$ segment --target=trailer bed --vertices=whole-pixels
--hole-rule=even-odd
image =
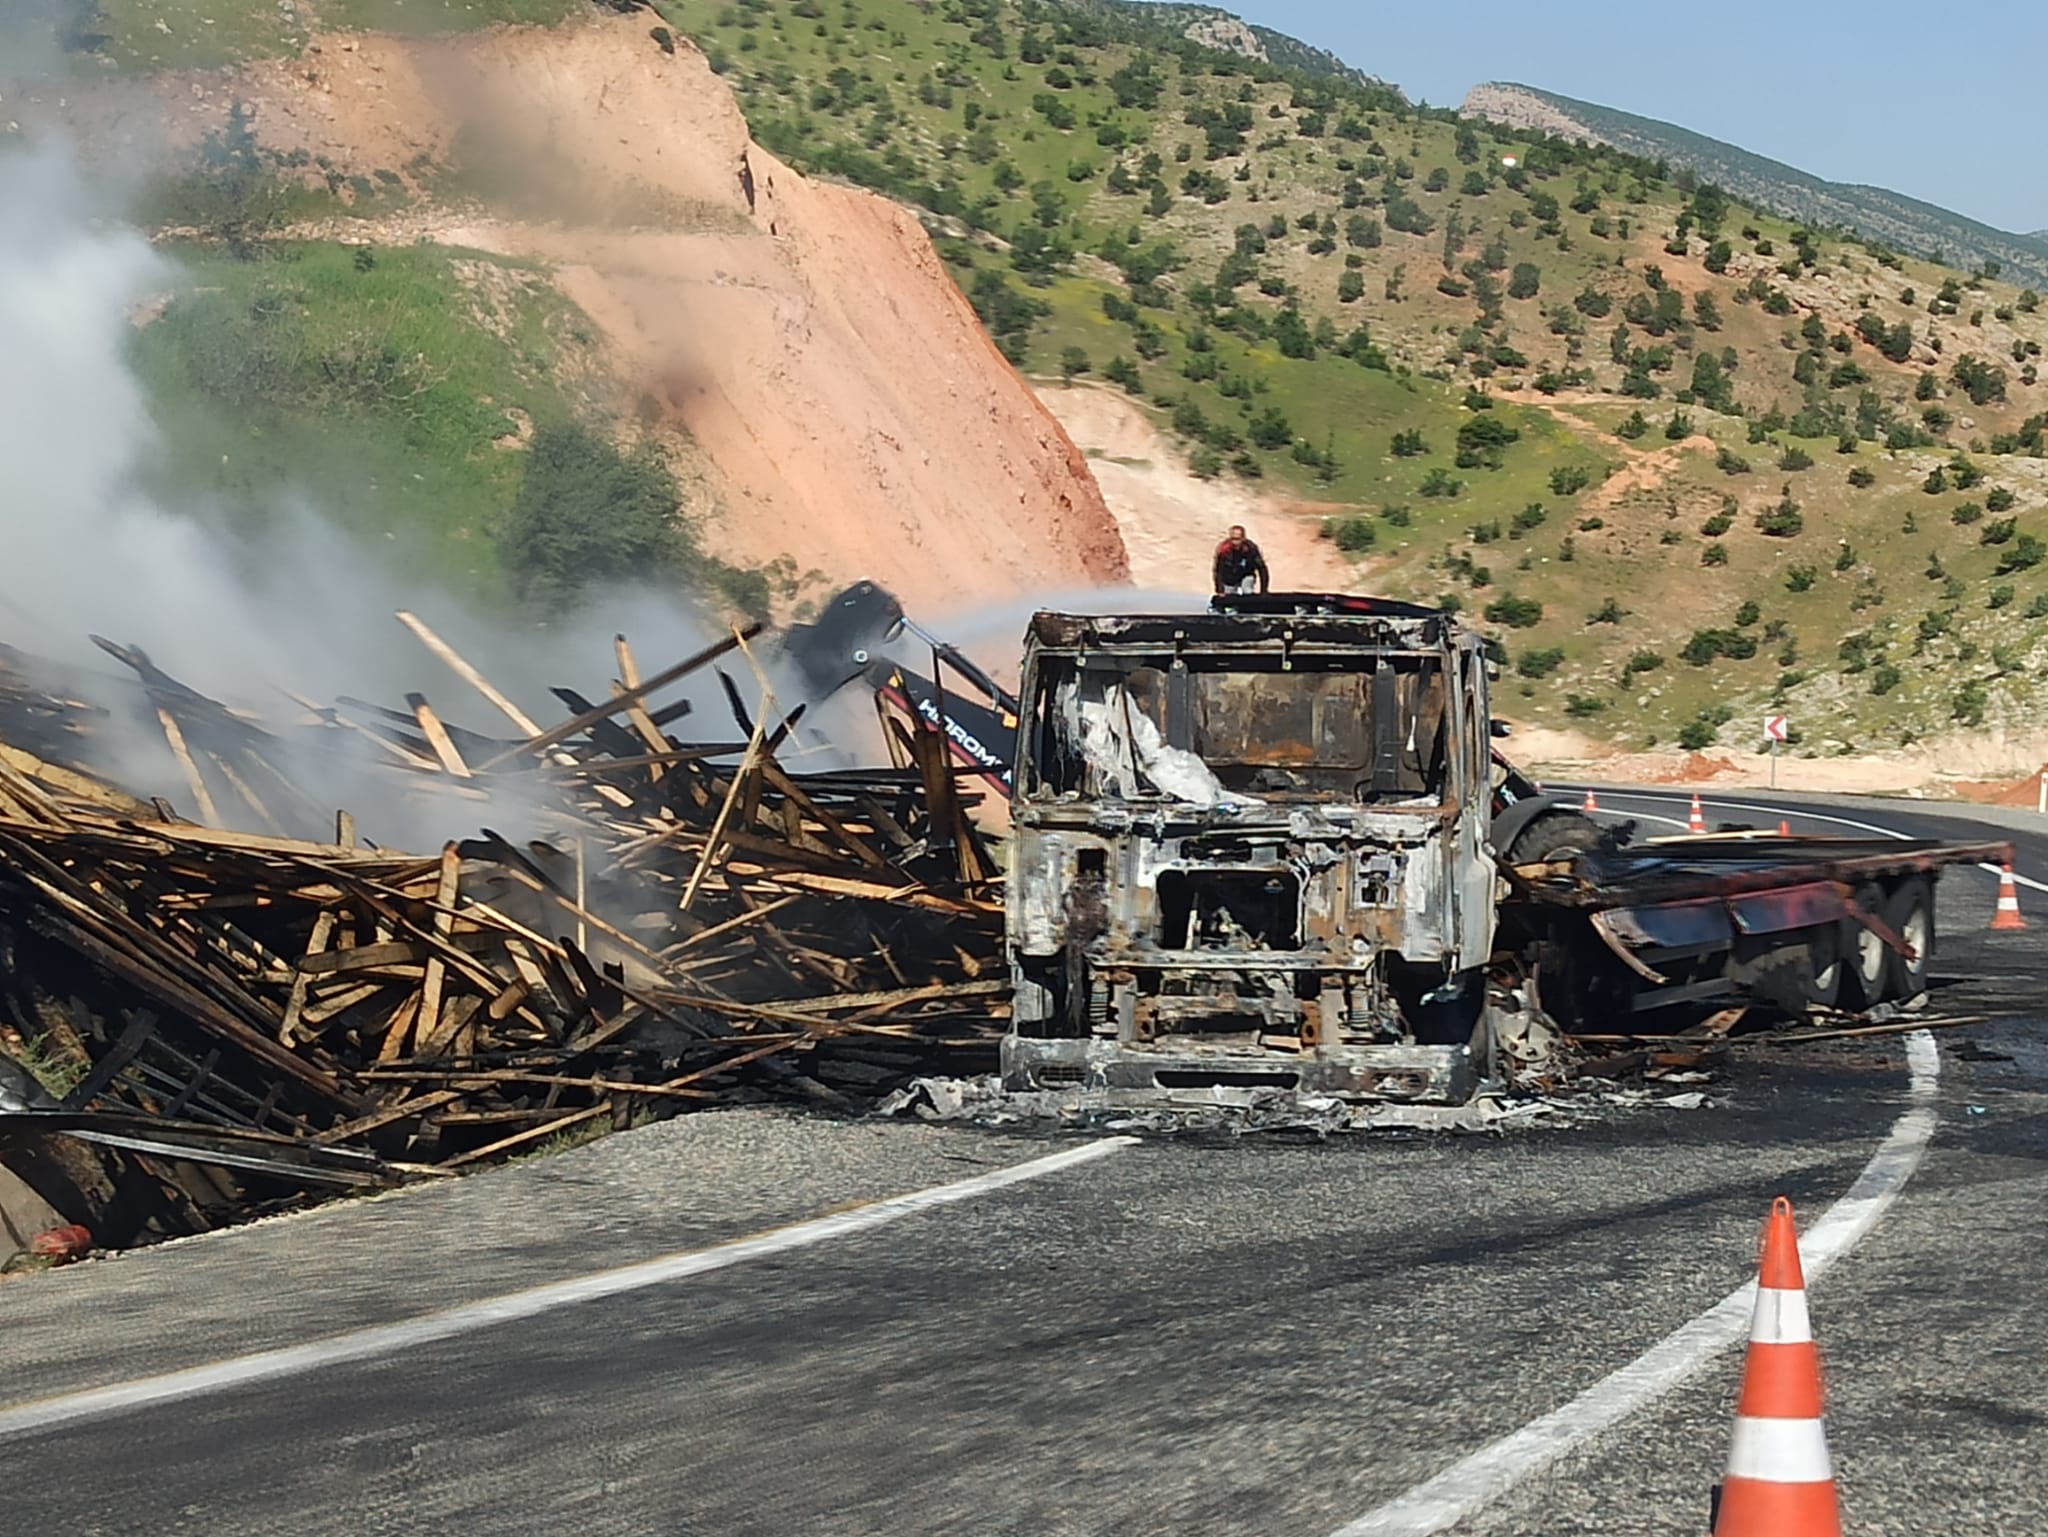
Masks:
[[[1793,1013],[1813,1005],[1860,1008],[1908,1000],[1923,991],[1934,938],[1934,886],[1944,867],[2009,863],[2011,844],[1745,833],[1683,836],[1584,852],[1569,860],[1511,870],[1511,902],[1524,933],[1542,936],[1552,971],[1565,986],[1545,993],[1579,1023],[1747,998]]]
[[[2013,850],[2008,842],[1950,843],[1936,841],[1826,836],[1786,836],[1748,833],[1693,835],[1657,839],[1583,855],[1567,873],[1547,866],[1517,882],[1518,895],[1542,902],[1591,910],[1728,897],[1821,882],[1850,884],[1910,874],[1932,875],[1947,866],[2009,862]]]

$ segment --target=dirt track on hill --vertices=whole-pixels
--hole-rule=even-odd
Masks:
[[[1360,589],[1371,563],[1354,564],[1320,535],[1321,517],[1297,512],[1233,479],[1201,480],[1188,471],[1184,457],[1128,397],[1102,386],[1041,386],[1043,400],[1086,455],[1120,530],[1129,555],[1131,580],[1137,587],[1162,592],[1207,593],[1214,549],[1232,524],[1243,524],[1265,554],[1276,590],[1342,592]]]

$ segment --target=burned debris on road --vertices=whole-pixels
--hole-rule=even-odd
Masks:
[[[1493,750],[1484,645],[1445,614],[1380,600],[1287,595],[1221,599],[1201,615],[1038,616],[1027,639],[1020,697],[910,623],[892,596],[865,582],[778,638],[740,629],[647,676],[621,636],[607,698],[553,688],[567,718],[545,727],[415,615],[405,629],[505,723],[489,733],[457,722],[416,691],[399,708],[346,697],[263,720],[193,690],[135,647],[98,642],[128,672],[122,689],[0,651],[0,1027],[34,1075],[0,1058],[0,1163],[110,1243],[192,1229],[329,1190],[426,1178],[678,1110],[770,1097],[840,1111],[978,1104],[983,1093],[932,1087],[983,1078],[1014,1110],[1235,1109],[1262,1126],[1483,1127],[1526,1123],[1502,1096],[1541,1101],[1571,1080],[1696,1083],[1739,1020],[1844,1019],[1924,999],[1940,870],[2010,856],[2006,845],[1728,835],[1634,841],[1529,782]],[[320,792],[346,782],[376,803],[372,820],[440,828],[424,850],[375,847]],[[862,768],[807,719],[865,694],[880,735]],[[1007,876],[970,812],[988,791],[1011,797]],[[931,678],[885,654],[906,631],[933,645]],[[141,730],[174,801],[133,780]]]
[[[402,712],[345,700],[282,727],[256,723],[181,683],[137,650],[101,643],[136,673],[141,700],[89,702],[84,687],[18,653],[0,653],[0,1020],[36,1060],[46,1083],[0,1099],[0,1155],[107,1243],[200,1228],[324,1188],[382,1184],[470,1166],[584,1131],[750,1096],[856,1109],[921,1072],[992,1065],[1005,995],[992,861],[939,735],[914,718],[885,721],[897,767],[797,772],[782,760],[803,737],[801,706],[782,713],[764,677],[744,690],[720,663],[754,663],[745,630],[643,680],[622,639],[614,695],[595,705],[565,688],[569,718],[543,730],[419,621],[403,616],[421,639],[498,707],[519,734],[494,738],[456,726],[416,693]],[[310,805],[292,768],[309,754],[349,751],[441,796],[478,831],[426,855],[364,846],[350,817]],[[187,781],[177,803],[137,798],[91,769],[122,704],[152,720]],[[712,672],[733,718],[724,740],[691,741],[664,729],[691,712],[654,696]],[[495,812],[546,831],[517,839],[491,830]]]

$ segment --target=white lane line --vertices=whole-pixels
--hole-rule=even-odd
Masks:
[[[1682,831],[1689,829],[1689,821],[1650,813],[1632,813],[1617,811],[1611,811],[1603,806],[1590,815],[1633,821],[1651,821],[1678,828]]]
[[[2037,891],[2048,891],[2048,884],[2014,871],[2011,876],[2015,883]],[[2001,866],[1982,861],[1978,868],[1994,876],[2002,878],[2006,872]]]
[[[1756,813],[1787,818],[1793,816],[1847,827],[1896,840],[1910,841],[1910,835],[1888,828],[1852,819],[1811,811],[1799,806],[1777,807],[1725,801],[1702,796],[1703,807]],[[1616,800],[1685,801],[1690,796],[1667,792],[1614,789],[1607,792]]]
[[[1897,840],[1908,841],[1911,835],[1874,824],[1815,812],[1796,806],[1772,807],[1703,799],[1703,805],[1722,809],[1799,817],[1848,827]],[[1614,800],[1675,800],[1684,798],[1665,792],[1616,791],[1608,792]],[[2048,892],[2048,883],[2016,872],[2013,877],[2016,883],[2037,891]],[[1988,863],[1982,863],[1977,867],[1995,876],[2003,876],[2002,867]],[[1684,826],[1674,819],[1643,813],[1642,818]]]
[[[387,1355],[570,1306],[680,1280],[860,1232],[1092,1162],[1136,1143],[1134,1136],[1104,1139],[950,1184],[932,1187],[725,1243],[469,1303],[397,1323],[369,1327],[291,1347],[262,1351],[200,1366],[0,1408],[0,1438],[295,1375],[325,1367]]]
[[[1745,1338],[1757,1288],[1751,1281],[1555,1411],[1468,1456],[1427,1481],[1339,1529],[1333,1537],[1425,1537],[1457,1525],[1563,1455],[1685,1382],[1721,1351]],[[1915,1171],[1935,1130],[1939,1056],[1930,1032],[1918,1031],[1907,1037],[1912,1107],[1896,1120],[1887,1138],[1853,1184],[1803,1235],[1799,1244],[1809,1284],[1870,1231]]]

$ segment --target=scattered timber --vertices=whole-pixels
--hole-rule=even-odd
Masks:
[[[345,698],[282,723],[254,720],[183,684],[137,648],[94,639],[135,677],[125,698],[0,648],[0,1041],[57,1068],[62,1095],[0,1116],[0,1155],[47,1130],[100,1144],[138,1231],[188,1231],[327,1188],[425,1177],[656,1115],[770,1096],[853,1110],[920,1074],[987,1071],[1006,1003],[995,866],[942,737],[910,717],[888,721],[894,767],[806,772],[784,766],[805,712],[781,709],[762,675],[753,702],[721,671],[733,721],[694,740],[673,733],[693,712],[654,697],[735,656],[753,665],[746,629],[644,678],[623,636],[611,696],[598,702],[558,688],[569,716],[548,727],[529,717],[420,619],[400,620],[487,703],[509,735],[470,730],[418,691],[393,708]],[[403,852],[364,845],[349,814],[314,803],[298,765],[343,752],[402,786],[430,786],[464,822],[438,850]],[[154,732],[178,782],[123,788],[94,768],[117,729]]]

